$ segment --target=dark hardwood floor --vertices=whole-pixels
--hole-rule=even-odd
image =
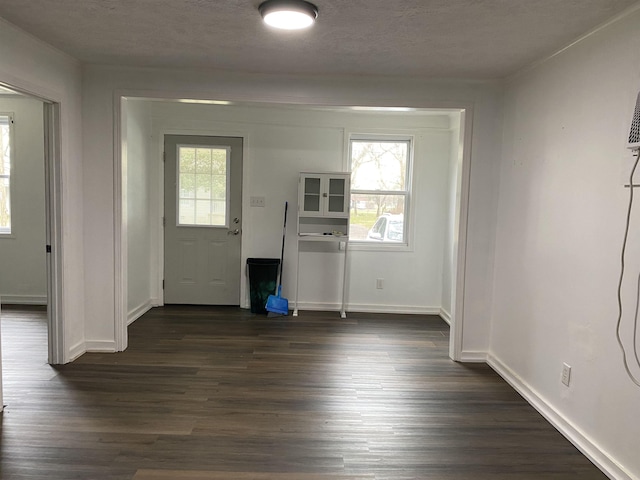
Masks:
[[[118,354],[86,354],[69,365],[54,368],[46,365],[46,327],[43,309],[2,307],[2,339],[5,411],[1,418],[0,479],[266,480],[407,480],[411,479],[456,480],[599,480],[607,478],[486,365],[460,365],[448,360],[448,327],[439,317],[354,314],[344,321],[336,314],[302,312],[300,317],[266,318],[234,308],[172,307],[153,309],[129,328],[129,350]]]

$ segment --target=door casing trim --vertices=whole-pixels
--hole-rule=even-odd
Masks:
[[[241,213],[243,221],[243,233],[251,230],[244,222],[248,210],[245,204],[245,191],[244,186],[248,183],[247,170],[245,167],[246,161],[249,155],[249,139],[250,135],[248,131],[238,130],[225,130],[215,127],[211,130],[176,128],[161,128],[158,133],[157,146],[161,156],[164,148],[164,137],[167,135],[185,135],[204,136],[235,137],[242,138],[243,142],[242,192],[242,198]],[[158,227],[156,234],[158,239],[158,256],[156,260],[158,265],[160,266],[156,280],[157,290],[158,288],[157,301],[153,303],[159,305],[164,305],[164,292],[162,288],[162,284],[164,277],[164,257],[165,253],[164,236],[164,230],[160,221]],[[161,212],[164,212],[164,169],[160,168],[159,187],[157,199],[157,204],[162,206]],[[241,280],[240,289],[240,300],[242,306],[243,300],[247,295],[246,286]],[[240,267],[242,270],[242,259],[245,258],[243,235],[241,238],[241,263]]]

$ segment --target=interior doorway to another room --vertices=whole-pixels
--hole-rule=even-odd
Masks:
[[[59,161],[59,105],[6,84],[0,84],[0,123],[2,138],[0,152],[0,183],[0,260],[5,274],[0,278],[0,303],[46,313],[46,341],[41,351],[48,353],[42,359],[42,363],[61,364],[65,359],[62,320],[59,314],[61,291],[59,276],[61,272],[59,250],[61,246],[59,227],[60,222],[59,197],[60,166]],[[1,382],[2,363],[0,355],[0,378]]]
[[[468,191],[471,106],[404,109],[400,114],[396,109],[383,107],[364,110],[349,107],[296,105],[167,99],[121,96],[114,113],[121,126],[116,141],[121,147],[116,163],[116,191],[121,211],[120,221],[116,218],[116,252],[120,251],[121,282],[116,274],[116,294],[116,340],[122,339],[119,349],[126,348],[126,327],[150,308],[164,303],[162,288],[165,240],[162,222],[165,184],[161,166],[164,135],[228,135],[244,137],[245,156],[242,200],[243,238],[241,258],[277,256],[273,252],[279,253],[278,234],[274,225],[281,225],[280,210],[275,220],[275,206],[296,198],[297,177],[300,171],[345,171],[348,167],[342,151],[354,126],[366,125],[365,131],[380,132],[379,119],[384,118],[384,128],[409,130],[415,134],[424,157],[432,157],[433,147],[425,147],[433,138],[441,150],[448,149],[446,164],[437,167],[443,176],[434,186],[429,173],[423,170],[416,175],[422,183],[415,188],[417,201],[425,202],[425,192],[437,188],[441,195],[438,252],[432,252],[429,266],[432,284],[441,283],[432,308],[418,307],[425,302],[407,303],[400,295],[393,306],[410,305],[402,313],[437,313],[451,323],[451,357],[460,361],[463,315],[464,263]],[[413,245],[404,256],[413,256],[411,249],[431,244],[433,228],[423,226],[413,232]],[[267,208],[251,208],[250,196],[267,196]],[[241,282],[241,306],[248,307],[246,275],[243,271]],[[372,256],[365,248],[355,255],[370,266],[380,262],[365,261]],[[294,264],[290,261],[283,274],[295,284]],[[403,277],[385,282],[390,291],[403,283]],[[144,180],[141,184],[130,183],[131,174]],[[353,311],[374,311],[354,309],[367,303],[352,301]],[[133,272],[145,272],[146,279],[134,278]],[[295,222],[290,222],[291,233],[295,234]],[[289,242],[286,248],[295,249],[295,242]],[[295,258],[295,252],[289,252],[288,258]]]
[[[46,228],[45,142],[44,131],[43,102],[3,87],[0,91],[0,263],[5,274],[0,277],[0,302],[4,305],[47,305]]]

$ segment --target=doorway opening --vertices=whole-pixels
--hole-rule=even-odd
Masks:
[[[0,200],[0,208],[3,212],[0,238],[3,269],[8,275],[3,275],[0,284],[0,302],[34,310],[46,311],[47,364],[64,364],[65,354],[61,313],[61,244],[60,229],[61,215],[59,202],[60,192],[59,118],[60,114],[59,104],[7,84],[0,84],[0,122],[3,115],[8,119],[7,134],[2,141],[2,194]]]
[[[127,244],[133,217],[127,206],[132,191],[126,180],[131,173],[140,154],[152,159],[161,159],[164,134],[243,136],[246,158],[243,180],[243,247],[242,258],[266,256],[277,250],[272,244],[278,237],[270,208],[296,198],[297,177],[300,171],[345,171],[342,149],[349,132],[355,130],[354,119],[370,115],[366,129],[380,131],[371,121],[378,114],[393,129],[414,130],[417,140],[425,131],[429,138],[440,135],[436,142],[439,149],[448,149],[447,164],[439,167],[448,178],[433,186],[441,192],[441,218],[446,217],[439,227],[448,249],[437,252],[447,272],[434,280],[447,283],[428,312],[420,306],[428,303],[405,303],[401,297],[393,307],[409,306],[403,310],[382,310],[381,313],[420,313],[439,314],[451,323],[451,357],[460,360],[463,317],[464,263],[469,174],[472,106],[464,105],[454,108],[450,105],[439,108],[420,106],[400,113],[392,108],[357,109],[344,106],[319,106],[266,103],[207,101],[200,100],[196,103],[172,98],[127,97],[123,94],[116,106],[115,116],[121,126],[116,142],[121,146],[120,159],[116,158],[116,190],[123,193],[115,198],[121,201],[122,217],[116,219],[116,253],[120,249],[121,281],[117,286],[116,311],[121,313],[115,321],[121,339],[126,339],[126,326],[133,318],[141,315],[152,306],[163,304],[161,268],[164,264],[163,247],[162,212],[150,220],[152,233],[144,246],[152,250],[150,273],[152,285],[145,288],[146,300],[137,306],[128,303],[132,288],[126,284],[128,276],[126,250],[132,246]],[[148,178],[145,194],[157,203],[164,203],[162,192],[165,186],[161,178]],[[266,208],[257,209],[249,195],[266,196]],[[414,245],[427,244],[416,225]],[[285,278],[295,278],[294,266],[291,262],[285,269]],[[241,292],[241,306],[248,307],[247,287]],[[406,279],[385,282],[389,290],[403,283]],[[331,121],[333,117],[348,118],[343,125]],[[425,187],[415,191],[424,198],[411,200],[424,201]],[[429,176],[424,170],[416,176],[424,180]],[[362,308],[366,303],[354,301],[350,305]],[[314,306],[333,306],[320,300]],[[372,253],[363,251],[358,254],[363,258]],[[415,126],[424,120],[428,127]],[[378,258],[367,265],[379,265]],[[430,264],[432,278],[435,268]],[[146,139],[138,144],[136,138]],[[119,345],[126,349],[126,341]],[[326,290],[327,297],[334,292]],[[428,150],[422,143],[423,153]],[[326,270],[331,265],[321,265]]]

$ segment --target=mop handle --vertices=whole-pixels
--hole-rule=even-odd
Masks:
[[[282,286],[283,267],[284,253],[285,246],[286,224],[287,218],[288,202],[285,202],[284,222],[283,231],[282,251],[281,252],[280,275],[279,288],[279,292]]]

